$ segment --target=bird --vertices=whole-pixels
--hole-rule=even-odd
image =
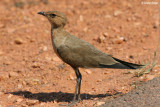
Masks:
[[[103,68],[122,69],[139,69],[143,67],[144,65],[127,62],[114,57],[113,56],[100,51],[100,50],[95,47],[89,43],[73,35],[66,31],[64,27],[67,23],[67,18],[65,14],[59,11],[48,11],[46,12],[42,11],[37,13],[44,16],[47,18],[51,25],[51,39],[54,51],[61,60],[71,66],[75,72],[77,78],[76,80],[76,84],[74,96],[72,102],[73,104],[81,101],[80,94],[81,84],[82,76],[79,70],[79,68]]]

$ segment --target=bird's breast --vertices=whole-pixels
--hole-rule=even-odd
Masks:
[[[58,37],[60,38],[53,38],[52,36],[51,40],[52,38],[52,44],[54,51],[59,58],[61,59],[60,55],[59,54],[57,48],[58,50],[58,47],[62,46],[60,45],[65,45],[65,42],[66,38],[65,37],[63,38]]]

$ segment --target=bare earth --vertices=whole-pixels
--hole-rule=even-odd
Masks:
[[[147,82],[139,87],[135,90],[128,93],[122,97],[119,97],[113,100],[107,101],[106,104],[105,104],[99,107],[159,107],[160,103],[160,77],[158,78],[154,78],[154,79]]]
[[[58,10],[65,13],[68,18],[68,23],[66,27],[67,31],[80,38],[89,42],[102,51],[120,59],[134,63],[141,64],[147,64],[148,62],[152,62],[158,41],[159,29],[159,11],[160,9],[159,4],[144,4],[139,0],[87,0],[48,0],[48,2],[45,0],[1,0],[0,3],[0,59],[0,107],[26,107],[30,106],[39,107],[57,107],[61,104],[67,104],[72,100],[76,81],[76,77],[72,68],[68,65],[63,63],[56,55],[53,50],[50,38],[50,25],[47,19],[37,14],[37,12],[42,11]],[[131,91],[139,84],[160,76],[160,56],[160,47],[157,52],[157,64],[151,72],[138,77],[136,73],[137,71],[108,69],[80,69],[82,76],[82,86],[81,90],[82,96],[82,101],[74,107],[85,107],[100,106],[111,99],[116,98]],[[151,1],[158,2],[158,0],[148,0]]]

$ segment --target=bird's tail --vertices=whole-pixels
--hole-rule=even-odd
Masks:
[[[100,64],[100,67],[105,68],[109,68],[122,69],[139,69],[145,66],[143,65],[141,65],[127,62],[121,60],[113,57],[113,59],[117,61],[118,62],[120,62],[113,65],[104,65]]]
[[[128,67],[130,68],[128,69],[139,69],[143,67],[144,67],[144,65],[136,64],[123,61],[116,58],[112,58],[124,65]]]

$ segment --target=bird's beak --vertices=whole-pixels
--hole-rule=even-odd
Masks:
[[[39,12],[36,14],[39,14],[45,16],[46,16],[45,12]]]

